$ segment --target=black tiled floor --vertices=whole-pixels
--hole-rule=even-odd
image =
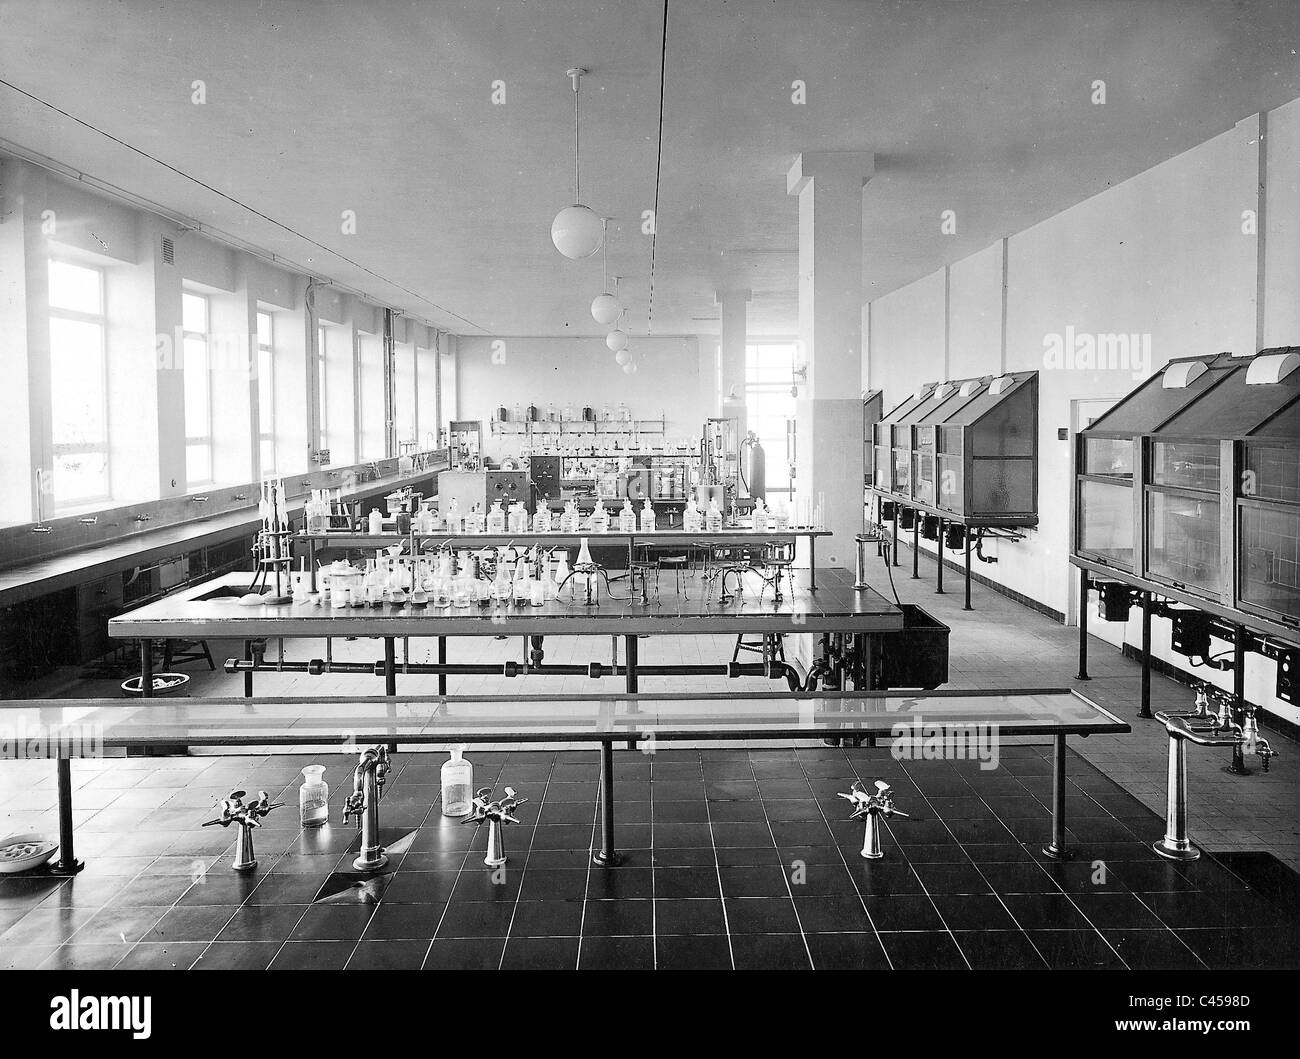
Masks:
[[[229,838],[198,829],[207,808],[155,810],[152,791],[189,784],[190,772],[134,763],[115,778],[122,789],[140,790],[140,806],[94,816],[99,827],[85,833],[88,870],[73,880],[0,878],[0,966],[20,968],[263,968],[442,969],[513,967],[607,969],[692,968],[1216,968],[1296,966],[1300,944],[1297,878],[1276,862],[1247,857],[1173,865],[1157,858],[1147,843],[1161,832],[1161,821],[1098,771],[1072,756],[1068,822],[1079,858],[1058,864],[1040,853],[1049,826],[1050,770],[1046,747],[1011,745],[1001,750],[1001,767],[990,772],[949,762],[896,762],[885,749],[679,750],[617,755],[619,841],[627,861],[616,870],[594,867],[589,854],[598,823],[596,768],[590,752],[515,752],[477,755],[479,780],[513,784],[532,800],[505,837],[510,862],[495,873],[482,864],[484,832],[438,815],[436,769],[423,757],[397,758],[382,812],[386,833],[415,835],[384,877],[359,888],[348,875],[356,832],[334,826],[303,833],[288,814],[257,833],[261,870],[248,878],[229,872]],[[890,820],[883,861],[861,859],[861,826],[848,821],[838,790],[885,776],[908,819]],[[297,771],[273,758],[227,759],[207,767],[213,779],[282,792],[292,804]]]

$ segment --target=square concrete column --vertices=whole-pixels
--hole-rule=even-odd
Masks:
[[[788,173],[787,192],[799,199],[799,336],[808,377],[796,406],[796,492],[813,506],[823,496],[825,525],[834,535],[818,547],[818,563],[853,568],[854,538],[863,526],[863,462],[861,385],[862,349],[862,270],[863,266],[862,189],[874,174],[873,152],[829,151],[801,153]]]

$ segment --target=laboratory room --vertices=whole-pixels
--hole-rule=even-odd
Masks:
[[[977,1014],[1004,982],[985,972],[1131,971],[1086,979],[1072,1033],[1251,1031],[1284,1014],[1267,995],[1300,958],[1300,13],[1291,1],[795,0],[485,0],[84,4],[0,2],[0,891],[0,968],[35,997],[48,1033],[128,1018],[95,996],[151,992],[158,1038],[213,1000],[162,971],[918,971],[962,974],[946,1012]],[[380,1004],[404,979],[360,975],[327,989]],[[1021,976],[1031,1019],[1049,1020],[1060,978]],[[934,992],[880,981],[904,1011],[925,1018]],[[321,978],[268,978],[312,1006]],[[48,1019],[43,1000],[85,981],[80,995]]]

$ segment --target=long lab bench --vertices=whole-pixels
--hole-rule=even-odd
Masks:
[[[0,568],[0,606],[8,606],[82,584],[83,582],[173,557],[205,547],[254,535],[261,525],[256,505],[157,528],[143,528],[148,523],[137,523],[135,528],[103,543],[57,552]],[[424,471],[389,475],[339,488],[343,500],[368,500],[397,488],[436,483],[439,468]],[[290,516],[301,515],[305,498],[298,497],[287,504]]]
[[[779,602],[753,585],[725,603],[697,591],[691,596],[663,596],[644,606],[633,598],[603,594],[595,606],[562,597],[535,608],[496,604],[459,609],[399,604],[336,609],[313,602],[241,605],[237,599],[248,590],[251,574],[227,574],[178,592],[109,620],[109,636],[140,641],[143,694],[153,694],[152,643],[165,639],[244,640],[244,658],[228,660],[226,670],[245,674],[245,696],[253,695],[253,674],[262,669],[283,672],[363,672],[385,677],[385,695],[396,695],[398,673],[438,675],[440,694],[447,694],[447,675],[550,675],[623,676],[627,693],[638,692],[638,676],[765,676],[795,685],[794,669],[764,648],[763,661],[640,665],[637,644],[640,636],[720,634],[761,636],[764,645],[784,634],[821,634],[838,662],[828,674],[838,687],[872,688],[883,635],[904,629],[903,611],[869,588],[858,589],[847,570],[821,570],[822,586],[814,593],[808,589],[807,572],[794,571]],[[266,661],[257,648],[270,639],[299,638],[370,637],[383,640],[384,659],[371,663],[310,659]],[[546,635],[615,637],[624,640],[624,662],[561,665],[545,661],[543,642]],[[523,660],[500,663],[448,663],[447,640],[462,636],[521,637],[526,645]],[[437,663],[397,663],[397,639],[436,637],[439,657]]]
[[[56,759],[61,857],[52,870],[69,875],[82,867],[75,857],[70,759],[99,756],[108,748],[215,746],[339,746],[477,743],[590,743],[600,749],[601,864],[616,864],[614,742],[744,740],[782,741],[821,737],[944,739],[944,747],[996,747],[1002,737],[1049,735],[1054,744],[1052,828],[1045,854],[1066,857],[1066,736],[1129,732],[1131,727],[1077,692],[1064,689],[944,690],[915,697],[875,692],[792,695],[648,695],[402,699],[369,696],[345,701],[296,698],[0,701],[0,726],[23,737],[0,742],[13,757],[34,746],[38,755]]]

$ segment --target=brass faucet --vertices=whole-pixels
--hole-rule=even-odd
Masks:
[[[377,745],[362,752],[354,770],[353,789],[344,802],[342,821],[345,825],[354,817],[361,831],[361,850],[353,865],[356,870],[364,872],[376,871],[387,865],[389,859],[379,840],[379,823],[378,806],[390,767],[388,747],[384,745]]]

